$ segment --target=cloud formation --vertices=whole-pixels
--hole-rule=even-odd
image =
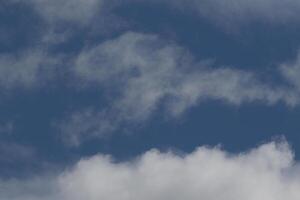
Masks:
[[[278,0],[231,0],[226,1],[210,0],[178,0],[174,1],[162,1],[180,10],[186,11],[187,10],[197,15],[199,15],[218,24],[223,26],[242,25],[246,23],[253,22],[260,22],[276,24],[296,23],[300,22],[297,16],[300,10],[300,2],[296,0],[288,0],[284,1]]]
[[[33,50],[29,50],[21,53],[13,54],[0,54],[0,88],[9,89],[18,87],[25,88],[31,88],[41,84],[51,73],[50,73],[54,68],[55,64],[58,62],[56,58],[52,58],[45,53],[41,51]]]
[[[160,3],[167,4],[179,10],[187,10],[201,16],[223,25],[228,25],[234,23],[246,23],[250,21],[261,21],[273,23],[282,24],[289,22],[299,22],[297,15],[300,10],[300,3],[296,0],[288,0],[284,1],[276,0],[263,0],[265,1],[257,0],[230,0],[226,1],[210,0],[189,0],[161,1],[153,0],[149,1],[141,0],[126,0],[122,2],[114,0],[110,1],[102,0],[68,0],[64,1],[60,0],[54,0],[50,2],[45,0],[30,0],[39,12],[49,21],[59,21],[59,20],[72,22],[76,22],[80,24],[86,24],[92,20],[94,15],[103,8],[103,5],[112,5],[117,2],[119,6],[132,3],[157,3],[158,7]]]
[[[295,90],[300,91],[300,79],[299,81],[300,73],[300,54],[299,52],[297,58],[293,61],[288,62],[283,64],[280,66],[280,70],[284,77],[286,81],[287,82],[293,87],[294,87]]]
[[[281,102],[293,107],[299,103],[299,91],[300,85],[297,80],[296,67],[286,65],[281,67],[281,74],[291,85],[272,85],[264,82],[253,72],[245,71],[229,66],[216,66],[212,63],[197,61],[190,52],[176,44],[161,39],[156,35],[128,32],[118,37],[84,48],[77,58],[73,58],[74,54],[66,55],[68,61],[61,66],[65,71],[66,76],[73,78],[74,74],[76,78],[74,82],[81,80],[84,85],[95,85],[110,94],[111,101],[105,110],[76,111],[62,122],[61,129],[73,143],[78,144],[82,137],[86,135],[98,136],[111,131],[117,130],[124,125],[143,122],[149,119],[160,107],[168,116],[177,117],[187,110],[206,100],[219,100],[234,105],[251,102],[261,102],[269,105]],[[290,0],[288,6],[283,6],[288,2],[280,2],[276,0],[260,2],[240,1],[221,2],[217,1],[197,1],[191,0],[184,3],[177,0],[177,7],[194,9],[204,16],[219,18],[223,20],[229,18],[242,19],[235,16],[244,15],[248,17],[258,17],[263,16],[270,20],[278,16],[265,11],[270,8],[282,13],[282,18],[288,19],[293,18],[294,12],[299,6],[296,1]],[[0,55],[0,87],[5,89],[20,87],[30,88],[40,84],[52,69],[51,63],[54,59],[42,53],[29,51],[20,55]],[[70,0],[66,1],[58,0],[49,1],[41,0],[30,0],[30,2],[45,20],[51,24],[62,24],[66,22],[84,26],[89,25],[97,14],[107,5],[105,0]],[[69,39],[64,31],[51,30],[42,37],[47,43],[40,42],[43,49],[49,49],[47,47]],[[70,71],[69,58],[74,61]],[[274,9],[282,6],[283,10]]]
[[[76,23],[84,25],[91,21],[96,12],[100,10],[103,2],[103,0],[54,0],[50,1],[44,0],[30,0],[29,3],[31,3],[34,7],[44,18],[46,20],[51,23],[55,23],[68,22]]]
[[[114,39],[106,41],[95,46],[84,49],[74,61],[72,71],[84,86],[96,86],[111,94],[109,107],[99,113],[95,111],[89,112],[88,119],[85,110],[81,115],[78,111],[61,124],[63,132],[72,132],[72,138],[87,137],[82,134],[101,135],[109,131],[108,127],[115,127],[110,130],[117,130],[122,124],[142,122],[150,118],[159,108],[163,108],[168,116],[178,117],[188,109],[206,100],[219,100],[234,105],[253,102],[259,102],[271,105],[282,101],[289,106],[293,106],[299,104],[299,90],[285,85],[272,85],[263,81],[254,73],[230,67],[214,66],[214,64],[206,61],[200,62],[195,60],[187,50],[171,42],[165,41],[154,35],[129,32]],[[88,122],[83,126],[86,131],[75,131],[83,129],[78,127],[79,121]],[[282,72],[286,79],[286,73],[294,68],[287,66]]]
[[[2,181],[0,188],[5,189],[0,192],[0,199],[13,200],[35,199],[78,200],[84,199],[89,200],[105,199],[110,200],[136,200],[140,199],[149,200],[181,199],[192,200],[204,199],[209,200],[221,199],[226,200],[238,200],[242,199],[253,200],[297,200],[300,196],[300,181],[298,164],[293,159],[293,153],[285,142],[271,142],[245,153],[237,154],[230,154],[218,148],[201,147],[192,153],[180,156],[171,152],[163,153],[156,150],[152,150],[132,161],[121,163],[114,162],[109,156],[98,155],[78,162],[73,168],[65,171],[54,178],[37,178],[25,181]]]

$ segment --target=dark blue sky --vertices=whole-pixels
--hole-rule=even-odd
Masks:
[[[0,152],[0,176],[5,177],[33,174],[48,170],[48,166],[54,169],[67,166],[81,158],[99,153],[109,154],[118,160],[124,160],[135,157],[150,149],[155,148],[165,151],[171,149],[181,152],[190,152],[199,146],[206,145],[213,146],[218,145],[230,152],[241,152],[282,136],[291,144],[298,160],[300,153],[300,106],[296,105],[288,105],[284,100],[273,103],[266,103],[264,99],[260,98],[239,103],[231,103],[226,100],[230,97],[210,98],[211,94],[189,107],[179,116],[173,117],[165,112],[164,99],[156,108],[147,119],[140,121],[121,121],[117,115],[123,115],[111,107],[121,95],[117,92],[125,89],[108,82],[115,82],[114,78],[109,77],[109,72],[104,73],[108,80],[87,83],[71,71],[76,59],[85,50],[120,37],[128,31],[146,35],[156,35],[162,41],[179,46],[193,57],[191,63],[198,63],[209,59],[212,63],[210,67],[212,71],[224,68],[253,73],[263,82],[275,87],[290,84],[280,73],[278,68],[281,64],[295,62],[298,54],[300,42],[300,22],[286,19],[284,23],[276,23],[276,17],[270,21],[257,19],[238,22],[232,22],[224,16],[224,24],[185,8],[178,9],[166,3],[156,3],[130,1],[126,3],[115,2],[115,5],[104,5],[104,11],[95,11],[95,15],[82,24],[63,15],[59,18],[40,14],[31,3],[8,1],[0,1],[0,74],[0,95]],[[103,134],[89,134],[90,128],[84,129],[86,133],[79,145],[73,146],[65,141],[64,131],[60,127],[72,114],[86,109],[92,109],[96,113],[105,110],[104,118],[112,118],[116,121],[120,120],[121,125],[112,124],[118,128]],[[42,69],[38,69],[33,78],[29,71],[31,63],[22,63],[32,48],[55,61],[53,65],[44,62],[47,58],[42,57]],[[233,94],[237,96],[245,91],[248,85]],[[51,33],[52,40],[44,39]],[[201,68],[196,64],[192,64],[194,69]],[[158,51],[159,47],[153,47],[152,51]],[[5,159],[12,154],[17,154],[9,159]],[[19,151],[30,151],[23,155]],[[19,74],[21,70],[24,75],[10,75]],[[228,78],[219,78],[225,82]],[[101,130],[92,127],[96,132]],[[151,53],[146,50],[146,56]],[[90,116],[96,121],[97,117]]]

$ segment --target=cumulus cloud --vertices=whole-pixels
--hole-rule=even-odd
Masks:
[[[111,94],[110,99],[110,103],[107,109],[99,114],[89,115],[88,120],[84,120],[85,114],[76,113],[76,117],[71,117],[62,124],[63,130],[73,130],[73,136],[78,137],[82,134],[89,134],[89,131],[75,131],[78,123],[79,117],[82,121],[89,122],[83,126],[85,130],[93,130],[91,135],[101,135],[109,130],[102,127],[114,127],[114,130],[123,124],[130,123],[142,122],[150,118],[157,109],[162,107],[169,116],[177,117],[190,108],[208,99],[220,100],[230,104],[237,105],[244,103],[257,101],[268,104],[274,104],[278,102],[284,102],[288,105],[292,106],[297,104],[299,100],[299,95],[297,91],[287,86],[272,86],[260,80],[261,79],[252,72],[239,70],[231,67],[213,66],[213,63],[196,61],[188,51],[181,47],[171,42],[167,42],[154,35],[129,32],[114,39],[106,41],[98,45],[84,49],[74,61],[72,70],[76,77],[85,85],[96,85]],[[89,123],[91,127],[87,128]]]
[[[0,199],[12,200],[27,199],[38,199],[79,200],[83,199],[90,200],[102,199],[111,200],[133,200],[137,199],[152,200],[179,199],[194,200],[198,199],[213,200],[217,199],[228,200],[238,200],[242,199],[253,200],[298,200],[300,196],[300,181],[298,164],[294,161],[292,152],[287,144],[283,142],[279,143],[271,142],[245,153],[237,154],[230,154],[218,148],[201,147],[192,153],[185,155],[178,155],[171,152],[163,153],[153,149],[132,161],[120,163],[115,162],[109,156],[99,155],[79,161],[74,167],[63,172],[54,178],[41,178],[24,181],[2,181],[0,185],[1,190]]]

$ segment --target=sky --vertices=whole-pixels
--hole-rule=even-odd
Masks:
[[[170,200],[241,200],[300,200],[300,39],[299,35],[300,27],[300,2],[296,0],[226,0],[50,0],[0,0],[0,200]]]

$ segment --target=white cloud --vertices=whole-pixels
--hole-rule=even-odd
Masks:
[[[24,181],[1,181],[0,188],[5,189],[0,192],[0,199],[10,200],[29,199],[83,200],[96,200],[100,199],[111,200],[155,200],[176,199],[196,200],[200,199],[211,200],[221,199],[226,200],[238,200],[242,199],[249,200],[298,200],[300,196],[300,181],[298,164],[293,159],[293,154],[286,143],[277,143],[273,142],[261,146],[245,153],[237,154],[230,154],[218,148],[199,147],[194,153],[180,156],[173,153],[162,153],[156,150],[150,151],[133,161],[117,163],[107,156],[99,155],[80,161],[72,168],[53,178],[48,177]]]

